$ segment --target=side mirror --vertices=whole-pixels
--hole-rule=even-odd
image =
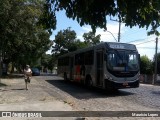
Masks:
[[[139,66],[140,68],[140,60],[141,62],[140,58],[140,54],[138,54],[138,58]]]

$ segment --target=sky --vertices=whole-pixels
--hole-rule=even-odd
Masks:
[[[135,44],[141,56],[146,55],[152,61],[155,53],[155,41],[156,37],[155,35],[147,36],[147,30],[144,28],[139,28],[138,26],[130,28],[131,27],[126,27],[125,24],[122,23],[121,25],[121,29],[120,42],[124,43],[128,43]],[[74,20],[67,18],[64,11],[61,11],[56,14],[57,20],[56,30],[54,30],[50,38],[52,40],[54,40],[55,36],[60,30],[64,30],[68,28],[69,27],[70,27],[72,28],[70,29],[75,31],[77,35],[77,39],[81,39],[79,40],[83,41],[83,34],[88,32],[91,31],[91,27],[88,25],[83,26],[81,27],[76,20]],[[119,38],[118,37],[119,23],[115,21],[111,21],[109,18],[107,21],[107,31],[103,31],[105,30],[103,29],[98,28],[96,31],[96,35],[100,34],[101,36],[101,40],[99,41],[108,42],[117,42],[115,41]],[[158,48],[160,48],[160,44],[159,42],[158,44]],[[160,49],[158,49],[158,52],[160,52]],[[49,53],[50,53],[50,51],[46,52]],[[160,40],[158,41],[160,42]],[[107,32],[108,31],[110,32]],[[115,39],[116,37],[116,40]],[[149,41],[151,42],[148,42]]]

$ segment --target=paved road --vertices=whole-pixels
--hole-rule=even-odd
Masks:
[[[98,89],[93,89],[91,90],[82,86],[78,84],[67,82],[65,82],[62,78],[55,76],[37,76],[39,77],[35,77],[40,83],[45,91],[54,96],[57,96],[57,98],[65,100],[68,97],[72,98],[73,100],[77,100],[80,102],[86,101],[88,102],[93,101],[91,102],[96,101],[97,103],[101,103],[102,101],[102,108],[100,107],[101,105],[97,108],[96,109],[102,110],[106,110],[104,106],[108,103],[108,104],[112,104],[118,106],[114,108],[111,108],[111,110],[156,110],[160,110],[160,86],[155,86],[151,85],[141,84],[139,88],[128,89],[124,89],[117,91],[119,92],[112,93],[108,93],[102,90]],[[81,106],[85,109],[90,109],[88,108],[84,108],[88,106]],[[143,108],[144,109],[139,109],[138,105],[139,106]],[[75,104],[79,104],[78,102]],[[92,108],[92,106],[89,107]]]
[[[54,96],[60,100],[62,100],[67,103],[68,103],[73,106],[73,108],[78,110],[93,111],[160,111],[160,86],[155,86],[151,85],[141,84],[139,88],[129,89],[124,89],[114,93],[108,93],[102,90],[98,89],[91,89],[85,88],[85,87],[78,84],[67,82],[65,82],[62,78],[55,76],[39,76],[34,78],[42,85],[43,90],[52,96]],[[145,119],[159,119],[157,118],[142,118]],[[129,118],[134,120],[136,118]]]
[[[108,93],[102,90],[98,89],[89,89],[77,84],[69,82],[65,82],[62,78],[56,76],[50,75],[38,76],[33,77],[33,80],[30,85],[28,91],[24,90],[24,81],[21,79],[14,79],[7,81],[3,81],[4,83],[6,82],[8,86],[0,87],[0,110],[37,110],[69,110],[92,111],[160,111],[160,86],[156,86],[148,85],[141,84],[139,88],[133,89],[128,89],[120,90],[114,93]],[[158,119],[159,118],[131,117],[127,118],[121,117],[103,118],[105,117],[99,118],[94,118],[90,117],[85,119],[94,120],[104,119],[111,120],[129,120],[141,119],[144,120]],[[56,118],[59,119],[61,118]]]
[[[18,111],[22,112],[27,111],[31,112],[34,111],[43,111],[71,111],[73,110],[71,105],[65,103],[61,100],[57,100],[57,98],[48,94],[48,93],[44,91],[39,83],[33,77],[30,84],[28,86],[29,90],[25,90],[25,86],[23,77],[14,77],[16,78],[8,79],[2,79],[0,85],[0,116],[1,116],[1,111]],[[53,119],[48,117],[46,118],[32,118],[34,117],[28,118],[20,118],[22,117],[8,118],[0,117],[0,119],[1,120],[53,120]],[[53,118],[57,120],[70,120],[70,119],[74,120],[77,118],[61,118],[57,117],[59,118]]]

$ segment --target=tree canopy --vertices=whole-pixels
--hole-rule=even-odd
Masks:
[[[44,66],[42,67],[47,68],[52,71],[55,64],[56,59],[54,55],[48,54],[43,54],[41,58],[41,66]]]
[[[151,60],[149,60],[149,58],[145,55],[143,56],[141,56],[140,61],[141,61],[140,64],[140,70],[141,74],[152,74],[153,72],[153,65]]]
[[[70,29],[71,28],[68,28],[64,30],[60,30],[55,37],[55,40],[53,40],[54,44],[52,47],[53,48],[52,52],[55,54],[62,54],[68,52],[70,52],[76,50],[75,46],[76,47],[74,43],[75,43],[76,39],[76,33],[75,31]]]
[[[60,30],[55,37],[55,40],[53,40],[54,43],[52,47],[53,48],[52,53],[55,55],[60,55],[65,53],[74,51],[78,49],[80,49],[91,46],[95,45],[99,43],[100,43],[100,35],[97,35],[96,37],[95,33],[91,32],[85,33],[83,35],[84,41],[81,41],[78,39],[77,38],[76,32],[73,30],[70,29],[72,28],[68,28],[64,30]]]
[[[84,32],[83,37],[85,41],[83,42],[89,46],[92,46],[97,44],[100,43],[100,36],[102,35],[97,35],[96,37],[95,33],[94,33],[90,31],[91,32],[85,33]]]
[[[47,25],[42,19],[45,14],[46,10],[44,9],[45,5],[45,0],[1,0],[0,3],[0,50],[0,54],[2,54],[2,59],[8,59],[8,61],[17,63],[18,65],[30,64],[35,61],[44,53],[48,50],[52,43],[49,39],[50,34],[46,31],[48,27],[47,26]]]
[[[48,4],[48,10],[52,10],[52,12],[54,12],[65,9],[67,17],[71,18],[78,21],[78,23],[82,26],[86,24],[91,26],[93,31],[95,31],[97,27],[107,29],[107,21],[106,16],[110,16],[117,17],[119,21],[123,22],[127,26],[133,27],[138,25],[141,29],[141,27],[148,29],[151,25],[150,34],[154,34],[159,35],[159,33],[156,29],[160,26],[159,21],[160,23],[160,13],[159,15],[160,7],[160,1],[158,0],[99,0],[50,0],[46,0]]]

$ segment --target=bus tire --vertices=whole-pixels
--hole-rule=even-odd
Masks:
[[[67,81],[68,79],[67,80],[67,75],[68,74],[64,73],[64,80]]]
[[[90,88],[93,86],[93,83],[90,75],[87,75],[85,81],[85,85]]]

